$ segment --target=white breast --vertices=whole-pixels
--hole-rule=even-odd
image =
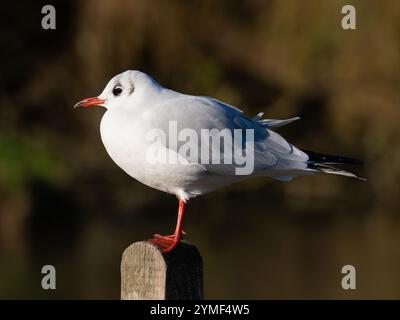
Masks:
[[[114,162],[129,175],[139,181],[153,188],[185,198],[189,198],[203,193],[210,188],[209,180],[210,176],[201,164],[188,164],[187,165],[166,163],[160,164],[149,163],[146,153],[152,142],[146,141],[146,134],[151,127],[145,118],[138,115],[135,120],[129,117],[120,112],[113,112],[108,110],[104,115],[101,121],[100,130],[102,141],[108,153]]]

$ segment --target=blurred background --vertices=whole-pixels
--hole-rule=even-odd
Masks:
[[[356,172],[368,178],[368,182],[328,175],[298,178],[288,184],[265,178],[249,180],[190,201],[185,226],[188,239],[197,245],[204,259],[205,297],[212,299],[400,298],[400,126],[400,5],[397,1],[351,0],[357,11],[357,30],[343,30],[341,8],[350,1],[275,0],[217,1],[76,0],[72,1],[15,1],[2,4],[0,67],[0,298],[31,298],[118,299],[120,290],[119,264],[122,252],[132,242],[150,238],[154,232],[168,234],[174,229],[178,201],[174,197],[146,187],[128,176],[111,161],[100,140],[99,125],[104,109],[72,110],[72,106],[83,98],[99,94],[112,76],[128,69],[138,69],[148,73],[165,86],[185,93],[213,96],[243,109],[251,117],[263,110],[268,118],[285,118],[299,115],[302,119],[277,131],[294,144],[305,149],[354,157],[366,161]],[[46,264],[55,265],[57,272],[57,290],[41,290],[41,267]],[[357,272],[357,290],[341,289],[341,267],[347,264],[355,265]],[[43,30],[41,9],[47,3],[56,7],[56,30]]]

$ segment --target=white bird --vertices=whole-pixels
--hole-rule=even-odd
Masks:
[[[288,181],[297,176],[321,172],[363,179],[352,173],[336,168],[330,165],[344,163],[358,164],[362,162],[354,159],[317,153],[298,149],[270,129],[296,121],[298,117],[284,120],[262,119],[262,113],[251,119],[243,114],[241,110],[211,97],[187,95],[164,88],[144,72],[130,70],[113,77],[99,96],[85,99],[77,103],[75,107],[103,106],[107,109],[102,118],[100,126],[101,139],[108,153],[114,162],[131,177],[153,188],[175,195],[179,201],[178,219],[174,234],[167,236],[156,235],[149,241],[157,246],[164,252],[170,252],[178,245],[184,233],[182,226],[186,203],[190,198],[207,193],[221,187],[250,177],[265,176],[284,181]],[[210,152],[221,152],[218,159],[222,161],[208,162],[196,155],[180,152],[179,148],[186,145],[185,150],[194,150],[204,142],[194,138],[202,137],[203,129],[229,132],[235,138],[235,132],[252,131],[253,135],[252,142],[247,136],[241,141],[239,151],[230,153],[227,148],[222,149],[220,145],[206,146]],[[253,154],[253,167],[249,174],[238,174],[237,168],[244,167],[232,158],[242,155],[247,152]],[[150,146],[155,155],[167,154],[167,159],[177,159],[180,161],[149,161]],[[185,129],[198,136],[191,139],[170,139]],[[167,139],[154,141],[148,138],[149,132],[154,133],[154,129],[164,132]],[[233,142],[229,147],[233,147],[238,144]],[[177,124],[175,129],[171,124]]]

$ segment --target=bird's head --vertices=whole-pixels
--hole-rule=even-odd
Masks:
[[[121,108],[125,106],[131,106],[143,99],[145,95],[150,96],[151,91],[158,91],[161,87],[156,81],[146,74],[142,72],[134,70],[129,70],[117,75],[110,80],[102,92],[99,96],[84,99],[75,104],[74,108],[79,108],[95,106],[101,106],[110,109]]]

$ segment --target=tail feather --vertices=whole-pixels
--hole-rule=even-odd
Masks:
[[[302,150],[307,154],[309,158],[307,163],[308,165],[308,169],[312,171],[321,172],[332,174],[345,176],[362,180],[366,181],[368,180],[351,172],[330,165],[333,164],[362,164],[363,162],[359,160],[347,157],[318,153],[310,151]]]
[[[367,179],[363,177],[357,175],[351,172],[338,168],[318,163],[310,163],[308,166],[309,169],[313,171],[326,173],[350,177],[365,181],[367,181]]]
[[[301,150],[304,152],[308,155],[309,159],[308,161],[318,163],[340,164],[363,164],[363,162],[359,160],[353,158],[341,156],[332,155],[328,154],[318,153],[306,150]]]

